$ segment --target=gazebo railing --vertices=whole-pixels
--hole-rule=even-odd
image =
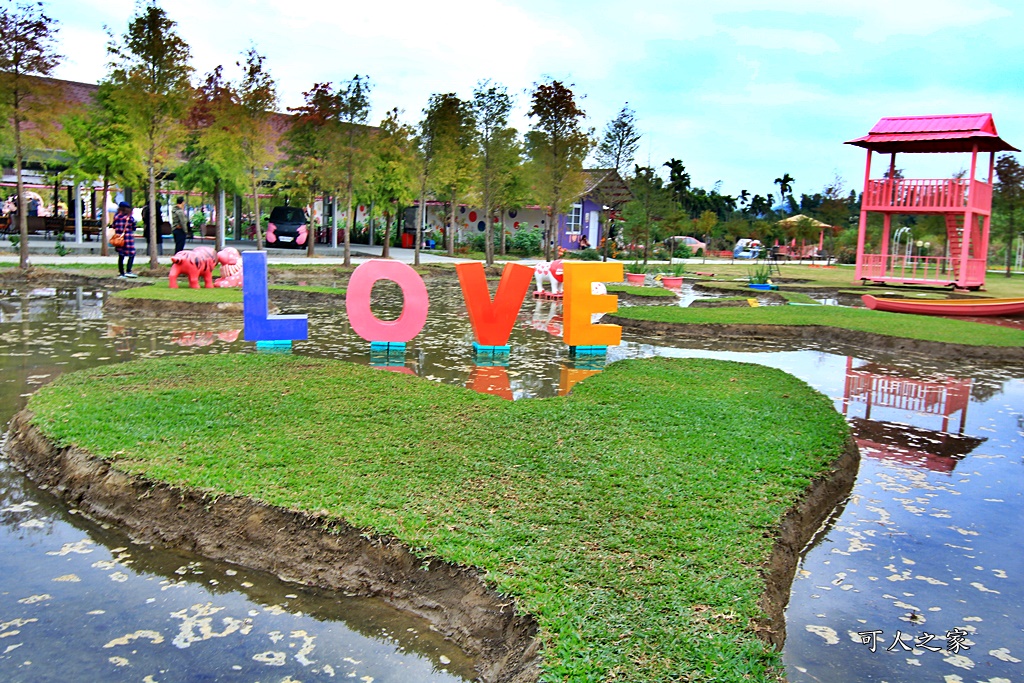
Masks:
[[[958,274],[960,263],[960,258],[943,257],[863,254],[861,270],[861,277],[869,280],[948,284],[960,281]],[[984,282],[986,259],[968,259],[966,278],[961,279],[967,283]]]
[[[869,180],[863,196],[864,208],[868,210],[880,210],[903,209],[914,211],[945,210],[963,211],[970,201],[971,205],[987,211],[991,206],[992,188],[988,183],[958,179],[883,179],[881,180]]]

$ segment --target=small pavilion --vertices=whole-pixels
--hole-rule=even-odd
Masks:
[[[984,285],[990,228],[995,153],[1002,151],[1020,151],[999,138],[991,113],[965,115],[892,117],[881,118],[866,136],[844,143],[866,148],[867,156],[857,248],[856,278],[863,281],[950,286],[977,290]],[[912,256],[888,253],[892,216],[903,214],[942,214],[945,218],[947,251],[945,256]],[[896,178],[896,153],[971,153],[969,177],[944,179],[916,179]],[[867,222],[870,211],[883,214],[883,229],[878,253],[865,253]],[[872,154],[876,152],[890,155],[889,171],[883,179],[871,179]],[[989,152],[987,182],[977,178],[978,154]]]

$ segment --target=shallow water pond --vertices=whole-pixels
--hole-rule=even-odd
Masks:
[[[864,457],[852,497],[807,552],[793,586],[784,656],[790,681],[1021,680],[1024,655],[1024,566],[1018,549],[1024,517],[1024,368],[893,357],[859,350],[768,342],[754,349],[717,343],[626,337],[623,345],[610,350],[608,360],[656,355],[723,358],[770,365],[794,374],[832,398],[849,420]],[[337,595],[307,594],[264,575],[240,580],[243,571],[158,549],[140,548],[63,507],[13,472],[2,473],[17,512],[4,512],[4,552],[0,623],[5,629],[45,634],[6,653],[22,636],[0,637],[0,679],[43,680],[26,674],[22,662],[43,663],[75,642],[73,660],[108,679],[200,680],[203,671],[212,679],[243,666],[241,681],[268,672],[266,680],[300,679],[328,663],[337,675],[349,658],[360,663],[355,680],[446,680],[471,673],[470,662],[418,626],[396,626],[373,605],[358,608]],[[67,370],[139,357],[196,353],[251,352],[254,347],[239,340],[240,321],[104,316],[102,292],[36,290],[0,295],[0,418],[7,420],[35,388]],[[456,284],[430,282],[431,310],[424,330],[401,357],[371,356],[367,343],[352,333],[342,306],[287,307],[284,312],[309,314],[311,339],[295,344],[294,353],[340,358],[459,385],[513,399],[560,395],[603,368],[604,360],[571,359],[561,339],[561,304],[526,300],[510,342],[514,349],[507,366],[474,360],[472,334]],[[375,288],[375,310],[383,317],[396,317],[402,301],[394,287]],[[188,622],[199,635],[234,631],[180,648],[174,644]],[[306,642],[299,632],[316,637],[312,665],[296,658]],[[162,644],[144,635],[104,649],[103,645],[141,630],[159,632]],[[58,554],[68,543],[93,552]],[[81,624],[104,625],[86,639]],[[365,638],[365,654],[348,654]],[[45,536],[32,520],[56,530]],[[368,628],[354,614],[372,614]],[[82,579],[53,582],[67,573]]]

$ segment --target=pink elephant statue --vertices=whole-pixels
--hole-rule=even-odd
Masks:
[[[213,283],[217,287],[241,287],[243,283],[243,271],[241,261],[241,256],[238,250],[232,247],[228,247],[217,253],[217,259],[220,264],[221,268],[220,272],[221,276]]]
[[[172,265],[169,275],[169,288],[178,288],[177,279],[178,275],[184,275],[188,278],[189,288],[199,289],[199,279],[202,278],[206,288],[213,288],[212,272],[217,263],[217,254],[211,247],[199,247],[191,250],[185,250],[178,252],[171,257]]]

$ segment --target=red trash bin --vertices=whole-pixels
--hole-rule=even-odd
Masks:
[[[414,246],[414,235],[409,233],[402,233],[400,240],[401,247],[407,249],[412,249]]]

